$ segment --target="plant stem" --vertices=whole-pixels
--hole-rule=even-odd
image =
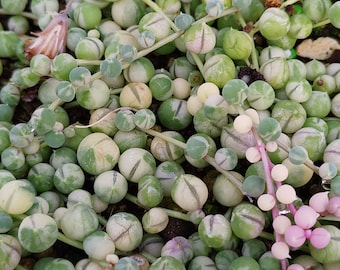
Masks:
[[[331,215],[325,215],[327,216],[322,216],[317,219],[321,220],[332,221],[339,222],[340,224],[340,217],[338,217]]]
[[[165,211],[168,215],[168,216],[179,219],[187,221],[190,221],[190,219],[188,215],[184,213],[177,211],[161,207],[158,207]],[[125,197],[125,199],[126,199],[131,202],[145,209],[138,201],[137,197],[132,195],[132,194],[127,193]]]
[[[270,240],[271,241],[275,241],[275,239],[272,233],[267,232],[263,231],[262,231],[259,236],[264,239]]]
[[[244,28],[247,24],[244,19],[240,12],[236,12],[236,16],[242,28]]]
[[[101,215],[97,214],[97,216],[98,220],[101,225],[106,226],[107,222],[107,220],[103,217]]]
[[[232,174],[228,171],[226,171],[220,168],[215,161],[214,158],[213,158],[209,156],[205,156],[204,159],[205,160],[218,171],[227,177],[229,181],[237,187],[243,195],[247,195],[245,191],[244,191],[242,187],[242,183]]]
[[[18,265],[14,268],[17,270],[29,270],[27,268],[19,264],[20,265]]]
[[[167,20],[171,27],[174,31],[174,32],[178,32],[179,30],[175,24],[173,22],[163,11],[155,2],[148,0],[143,0],[143,2],[147,4],[150,7],[156,12],[161,15]]]
[[[190,52],[190,53],[198,68],[202,75],[204,74],[203,69],[203,64],[201,60],[197,54],[195,53]]]
[[[20,15],[27,18],[34,20],[38,20],[38,16],[37,18],[33,13],[26,12],[22,12],[16,15]],[[0,9],[0,15],[7,15],[12,16],[12,14],[8,14],[4,9]]]
[[[81,249],[79,250],[83,250],[83,246],[82,242],[74,240],[69,238],[63,234],[59,232],[58,235],[58,240],[76,248]]]
[[[99,70],[98,72],[92,75],[90,81],[95,81],[93,80],[99,79],[103,77],[103,75]]]
[[[151,263],[154,263],[152,262],[156,261],[157,258],[153,256],[149,253],[145,251],[140,252],[138,253],[143,256]]]
[[[330,19],[326,19],[313,25],[313,28],[317,28],[328,24],[330,23]]]
[[[132,195],[132,194],[127,193],[125,196],[125,200],[126,199],[131,202],[141,207],[143,207],[143,206],[139,204],[137,197]]]
[[[146,130],[142,129],[138,129],[152,136],[161,138],[162,139],[175,145],[185,150],[186,148],[186,144],[178,140],[165,135],[159,132],[152,129],[148,129]]]
[[[183,3],[182,3],[184,11],[184,13],[188,14],[189,16],[190,14],[190,3],[185,3],[187,2]]]
[[[185,31],[181,30],[179,31],[174,33],[163,39],[159,41],[153,45],[147,48],[142,50],[137,53],[136,59],[138,59],[145,56],[166,44],[173,41],[177,38],[181,36],[184,32]],[[127,68],[130,64],[131,63],[123,63],[123,69]]]
[[[251,59],[252,67],[253,68],[258,71],[260,70],[258,59],[257,52],[255,45],[254,39],[253,36],[250,36],[250,37],[252,41]]]
[[[258,20],[253,26],[252,30],[249,32],[249,35],[253,37],[255,34],[255,32],[256,34],[259,30],[258,26],[259,24]]]
[[[265,147],[256,130],[255,129],[254,134],[255,138],[257,142],[257,148],[260,153],[263,166],[266,180],[267,193],[276,198],[274,184],[271,175],[272,164],[270,160],[267,155]],[[279,215],[279,211],[277,205],[275,204],[272,210],[272,216],[273,220]],[[281,235],[275,232],[275,238],[276,242],[281,240]]]
[[[121,93],[122,89],[123,88],[119,88],[115,89],[112,89],[110,92],[111,95],[117,95]]]
[[[57,98],[57,99],[53,101],[54,102],[50,104],[48,108],[53,111],[60,105],[62,104],[62,100],[59,98]]]
[[[216,20],[217,19],[221,17],[223,17],[240,11],[238,10],[240,9],[233,7],[225,9],[219,16],[210,16],[208,15],[194,22],[193,25],[198,24],[205,23]]]
[[[89,128],[94,126],[98,124],[102,121],[109,117],[110,115],[115,113],[121,110],[128,110],[137,111],[136,109],[129,107],[120,107],[118,108],[113,110],[104,115],[104,116],[95,122],[92,123],[87,125],[79,125],[73,124],[75,125],[71,125],[68,127],[79,128]]]
[[[305,165],[312,170],[313,170],[314,173],[319,174],[319,167],[313,164],[314,163],[310,160],[308,160],[304,162],[304,166]],[[284,145],[278,140],[276,141],[279,147],[286,152],[289,153],[290,149],[289,147]]]
[[[184,213],[177,211],[161,207],[159,207],[163,210],[168,214],[168,216],[179,219],[187,221],[190,221],[190,219],[188,215]]]
[[[92,65],[99,66],[102,62],[102,60],[96,60],[80,59],[76,59],[76,61],[77,65],[81,66],[88,65]]]
[[[136,56],[136,60],[147,55],[161,47],[173,41],[179,37],[184,33],[184,30],[180,30],[175,26],[174,25],[175,32],[167,37],[159,41],[153,45],[149,47],[138,52]],[[194,24],[205,23],[211,21],[213,21],[221,17],[232,14],[232,13],[239,12],[239,8],[227,8],[221,15],[213,17],[208,15],[193,23]],[[102,60],[91,60],[77,59],[77,64],[80,65],[100,65],[102,62]],[[100,71],[92,75],[91,80],[92,82],[94,79],[98,79],[104,76],[102,74]],[[131,63],[122,61],[122,68],[124,69],[128,67]],[[156,5],[159,8],[156,4],[151,1],[147,0],[142,0],[153,7],[152,8]],[[171,21],[165,14],[163,15]]]
[[[242,183],[233,175],[229,172],[221,169],[216,163],[213,158],[209,156],[205,156],[204,159],[218,171],[225,175],[241,192],[242,194],[246,195],[242,188]],[[174,144],[175,145],[180,147],[185,150],[187,146],[186,145],[186,144],[173,138],[172,138],[161,133],[151,129],[146,130],[140,129],[142,131],[152,136],[157,137]]]

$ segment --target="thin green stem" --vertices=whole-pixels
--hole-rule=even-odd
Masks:
[[[168,214],[168,216],[179,219],[187,221],[190,221],[190,219],[188,215],[184,213],[177,211],[165,208],[159,207],[162,209]]]
[[[252,68],[253,68],[258,71],[260,70],[258,58],[254,40],[252,36],[250,36],[250,37],[252,41],[252,45],[251,58]]]
[[[190,221],[190,219],[188,215],[184,213],[177,211],[166,208],[160,207],[163,210],[167,213],[169,217],[171,217],[187,221]],[[128,193],[127,193],[125,197],[125,199],[126,199],[131,202],[145,209],[145,207],[139,203],[137,197],[132,195]]]
[[[22,12],[18,14],[15,15],[20,15],[29,19],[35,20],[39,20],[37,19],[39,18],[32,13],[26,12]],[[11,16],[14,14],[7,14],[9,13],[4,10],[4,9],[0,9],[0,15],[7,15]]]
[[[299,248],[299,250],[307,254],[310,254],[310,248],[308,246],[304,245],[303,246]]]
[[[177,38],[181,36],[184,32],[183,30],[180,30],[159,41],[153,45],[149,47],[138,52],[136,56],[136,60],[147,55],[161,47],[173,41]],[[95,65],[99,66],[103,61],[104,60],[95,60],[77,59],[77,64],[80,65]],[[91,77],[91,81],[102,78],[103,74],[99,71],[98,72],[92,75]],[[122,61],[122,68],[125,69],[130,66],[131,62],[126,62]]]
[[[149,253],[145,251],[140,252],[138,253],[143,256],[151,263],[152,263],[157,260],[157,258],[153,256]]]
[[[119,88],[115,89],[112,89],[110,92],[111,95],[117,95],[121,93],[122,89],[123,88]]]
[[[328,24],[330,23],[330,19],[326,19],[313,25],[313,28],[317,28]]]
[[[102,216],[97,214],[97,216],[98,220],[101,225],[106,226],[107,222],[107,220],[103,217]]]
[[[184,11],[184,13],[188,14],[189,16],[191,14],[190,9],[191,6],[190,3],[182,3]]]
[[[90,81],[93,81],[97,79],[101,79],[103,76],[103,75],[100,71],[92,75]]]
[[[18,265],[14,268],[17,270],[29,270],[27,268],[19,264],[20,265]]]
[[[232,214],[233,210],[232,206],[231,208],[230,206],[224,215],[225,218],[230,221],[231,219]]]
[[[65,109],[69,109],[73,108],[78,107],[80,106],[78,102],[76,101],[71,101],[73,102],[65,103],[64,107]]]
[[[174,33],[163,39],[159,41],[153,45],[147,48],[142,50],[137,53],[136,59],[138,59],[145,56],[159,48],[173,41],[177,38],[181,36],[184,32],[185,31],[181,30],[179,31]],[[131,63],[123,63],[123,69],[127,68],[130,64]]]
[[[178,32],[179,30],[175,24],[173,22],[163,11],[155,2],[148,0],[143,0],[143,2],[147,4],[150,7],[156,12],[164,17],[169,23],[171,27],[174,31],[174,32]]]
[[[190,52],[190,53],[198,68],[202,75],[204,74],[203,69],[203,64],[201,60],[197,54],[195,53]]]
[[[332,221],[339,222],[340,224],[340,217],[338,217],[331,215],[328,215],[320,217],[317,219],[321,220]]]
[[[242,115],[240,114],[246,114],[245,110],[244,109],[241,105],[235,104],[234,104],[230,106],[234,107],[232,108],[238,112],[238,114]]]
[[[12,215],[13,218],[19,220],[20,220],[20,222],[26,217],[28,216],[24,214],[18,214],[16,215]]]
[[[244,28],[247,24],[242,15],[240,12],[236,12],[236,16],[242,28]]]
[[[99,66],[102,62],[102,60],[96,60],[80,59],[76,59],[76,61],[77,65],[81,66],[88,65]]]
[[[151,46],[145,49],[138,52],[136,56],[136,60],[147,55],[159,48],[165,45],[179,37],[185,32],[181,30],[172,34],[158,42]],[[77,59],[77,64],[80,65],[99,65],[101,64],[103,60],[93,60]],[[95,81],[93,80],[99,79],[103,77],[103,75],[99,70],[98,72],[92,75],[90,81]],[[125,69],[130,66],[131,63],[122,61],[122,68]]]
[[[252,38],[259,30],[259,21],[257,21],[253,26],[252,30],[249,32],[249,34]]]
[[[49,106],[48,108],[53,111],[60,105],[63,103],[61,99],[59,98],[58,98],[52,102]]]
[[[89,128],[94,126],[98,124],[102,121],[109,117],[111,116],[109,115],[116,113],[117,111],[124,110],[129,110],[136,111],[136,109],[129,107],[120,107],[116,109],[111,111],[106,114],[101,118],[95,122],[92,123],[87,125],[79,125],[75,124],[70,126],[70,127],[75,128],[80,128],[78,129],[85,128]]]
[[[59,240],[65,243],[82,250],[83,248],[82,243],[80,242],[69,238],[63,234],[59,232],[58,235],[58,240]],[[26,217],[28,217],[24,214],[19,214],[21,215],[13,215],[13,217],[17,219],[22,220]]]
[[[136,60],[147,55],[161,47],[173,41],[179,37],[184,33],[184,30],[180,30],[176,27],[175,33],[174,33],[163,39],[151,46],[138,52],[136,56]],[[229,15],[236,12],[240,12],[238,8],[227,8],[221,15],[213,17],[208,15],[193,23],[194,24],[205,23],[216,20],[217,19],[224,16]],[[77,64],[80,65],[100,65],[102,62],[102,60],[93,60],[77,59]],[[92,75],[91,80],[92,81],[103,77],[102,73],[100,71]],[[122,61],[122,68],[124,69],[128,67],[131,63]],[[148,4],[153,5],[149,7],[153,7],[155,5],[159,8],[156,4],[151,1],[147,0],[142,0]],[[166,15],[164,16],[166,17],[171,21]]]
[[[271,241],[275,241],[274,235],[273,234],[268,232],[262,231],[259,236],[264,239],[270,240]]]
[[[246,195],[246,193],[243,189],[242,187],[242,183],[232,174],[228,171],[226,171],[220,168],[213,158],[209,156],[205,156],[204,159],[206,161],[218,171],[224,175],[240,190],[243,195]]]
[[[225,9],[219,16],[210,16],[208,15],[194,22],[193,25],[196,24],[206,23],[212,21],[213,21],[217,19],[240,11],[238,10],[240,9],[233,7]]]
[[[304,162],[304,166],[305,165],[312,170],[313,170],[314,173],[319,174],[319,167],[315,165],[314,165],[312,161],[308,159],[308,160]],[[283,144],[279,141],[278,140],[276,141],[278,146],[283,150],[288,153],[290,152],[290,148],[287,146]]]
[[[82,242],[74,240],[69,238],[63,234],[59,232],[58,235],[58,240],[59,240],[69,245],[79,249],[82,250],[83,250],[83,246]]]
[[[126,199],[131,202],[141,207],[142,207],[138,201],[137,197],[132,195],[128,193],[125,195],[125,199]]]
[[[157,131],[150,129],[145,130],[143,129],[139,129],[142,131],[152,136],[161,138],[162,139],[175,145],[185,150],[186,148],[186,144],[178,140],[165,135]]]
[[[225,175],[241,192],[242,194],[246,195],[242,188],[242,183],[233,175],[230,172],[223,170],[218,166],[213,158],[209,156],[205,156],[204,159],[205,160],[218,171]],[[172,138],[154,130],[150,129],[146,130],[140,130],[152,136],[161,138],[162,139],[180,147],[185,150],[187,146],[186,145],[186,144],[176,139]]]

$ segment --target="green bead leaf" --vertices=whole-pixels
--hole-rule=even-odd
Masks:
[[[60,147],[64,144],[65,140],[65,135],[60,131],[50,130],[52,131],[47,132],[44,136],[44,140],[46,143],[46,144],[52,148],[56,148]]]
[[[134,129],[136,125],[134,121],[134,115],[132,111],[128,110],[122,110],[116,113],[115,124],[118,129],[122,131],[130,131]]]
[[[300,146],[295,146],[290,149],[288,157],[292,164],[293,163],[295,165],[300,165],[304,163],[308,158],[308,153],[306,149],[304,147]]]
[[[65,102],[69,102],[73,100],[75,97],[76,90],[75,89],[71,83],[67,81],[61,81],[57,84],[56,89],[56,93],[57,95],[61,100]]]
[[[111,59],[106,59],[102,62],[100,66],[100,70],[103,75],[107,77],[117,77],[121,74],[122,70],[122,66],[119,60],[115,58],[109,58]]]
[[[90,80],[91,76],[91,73],[87,68],[83,67],[75,67],[70,71],[69,78],[70,82],[75,86],[84,86],[88,84]]]
[[[188,146],[187,147],[186,151],[189,156],[194,159],[200,159],[205,158],[203,157],[207,155],[209,148],[209,143],[207,139],[202,136],[196,135],[194,135],[188,139],[186,145]]]
[[[175,17],[175,18],[174,22],[177,28],[182,29],[180,30],[185,30],[189,28],[194,21],[194,19],[191,15],[183,13],[182,13]]]
[[[120,55],[123,60],[127,62],[133,62],[136,58],[137,54],[137,50],[134,46],[130,44],[125,44],[127,45],[122,45],[120,48]]]
[[[247,97],[248,87],[248,86],[243,80],[239,79],[234,79],[230,80],[224,85],[222,90],[222,94],[224,98],[230,105],[235,104],[242,104]]]
[[[265,190],[265,182],[264,178],[256,175],[250,175],[244,179],[242,186],[243,190],[250,196],[256,198],[260,196]]]
[[[238,158],[236,152],[230,148],[221,148],[217,150],[214,157],[215,161],[222,169],[227,170],[233,170],[236,166],[238,162]]]
[[[276,119],[269,117],[260,121],[259,125],[258,126],[258,131],[260,136],[267,141],[275,141],[281,134],[281,127],[279,123]]]
[[[154,113],[151,110],[147,109],[141,109],[134,114],[134,122],[136,126],[142,129],[149,129],[153,127],[155,125],[156,121],[156,117]]]

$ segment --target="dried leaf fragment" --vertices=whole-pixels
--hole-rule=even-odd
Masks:
[[[324,60],[328,59],[332,55],[335,50],[340,50],[340,44],[335,39],[328,37],[321,37],[315,40],[309,39],[305,40],[297,46],[297,55],[302,57],[319,60]]]
[[[26,40],[25,45],[25,51],[26,57],[29,61],[34,55],[43,54],[47,56],[52,59],[57,55],[65,51],[66,47],[66,38],[68,27],[68,20],[67,11],[72,1],[70,1],[64,10],[63,10],[55,17],[51,21],[48,25],[42,32],[36,33],[30,33],[38,38]]]

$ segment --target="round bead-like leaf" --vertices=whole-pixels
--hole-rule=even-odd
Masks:
[[[270,117],[264,118],[266,119],[261,120],[258,126],[258,130],[259,134],[264,140],[269,141],[274,141],[280,137],[282,130],[280,124],[276,119]]]
[[[50,247],[56,242],[58,235],[58,228],[56,223],[54,219],[45,214],[38,213],[25,217],[20,224],[18,232],[18,238],[22,246],[27,250],[31,252],[37,253],[46,250]]]

